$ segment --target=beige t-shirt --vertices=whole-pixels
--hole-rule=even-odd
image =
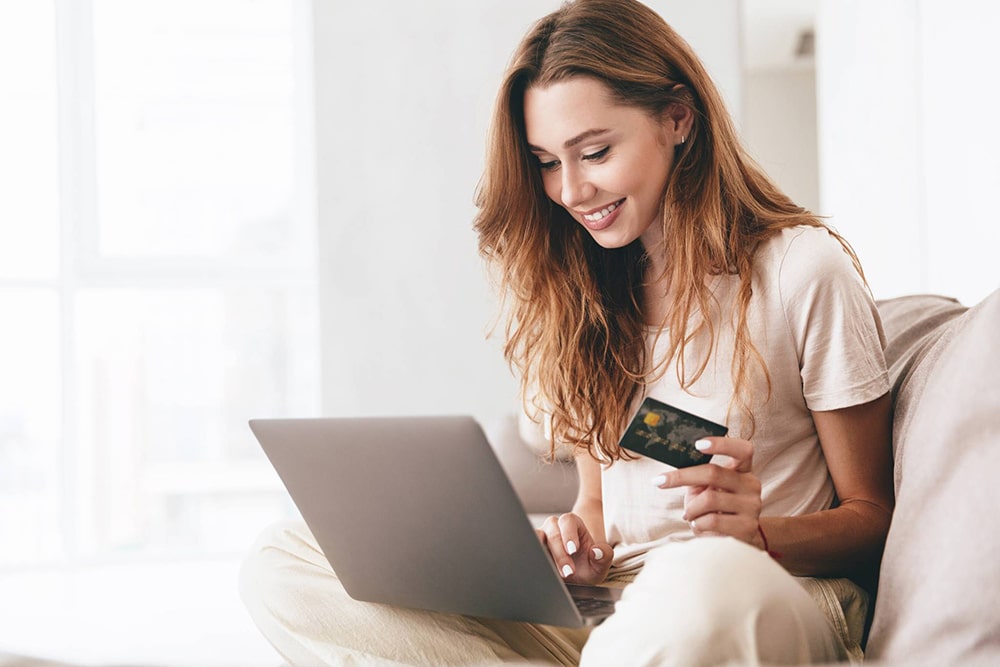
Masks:
[[[883,351],[885,342],[879,316],[869,292],[838,241],[821,228],[799,227],[782,231],[759,248],[756,258],[748,323],[752,341],[767,363],[772,393],[769,401],[763,375],[755,373],[752,395],[756,429],[751,439],[754,445],[754,473],[762,480],[762,515],[785,516],[802,515],[831,507],[836,495],[810,412],[860,405],[879,397],[890,389]],[[655,488],[651,479],[671,467],[653,460],[642,458],[603,466],[602,481],[605,529],[615,551],[614,566],[619,574],[640,567],[646,552],[659,544],[693,537],[688,523],[682,519],[684,490]],[[716,313],[717,348],[702,376],[687,392],[679,387],[674,363],[648,388],[647,395],[729,427],[730,436],[745,438],[747,426],[739,407],[730,408],[733,391],[731,368],[734,338],[731,317],[739,282],[737,277],[721,276],[713,279],[712,289],[720,307]],[[706,343],[702,341],[687,350],[688,368],[696,368]],[[662,358],[667,339],[665,331],[653,351],[654,359]],[[649,334],[650,346],[657,336]]]

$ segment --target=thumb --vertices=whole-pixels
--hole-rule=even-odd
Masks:
[[[609,561],[609,560],[613,554],[613,551],[610,545],[606,543],[594,543],[590,550],[589,557],[592,562],[598,564],[603,564]]]

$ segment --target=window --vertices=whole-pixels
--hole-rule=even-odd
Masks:
[[[289,511],[284,492],[245,424],[250,417],[313,414],[319,409],[318,317],[311,159],[309,8],[304,0],[183,0],[59,0],[0,4],[0,202],[0,390],[0,533],[25,536],[4,546],[0,566],[133,555],[241,552],[261,526]]]

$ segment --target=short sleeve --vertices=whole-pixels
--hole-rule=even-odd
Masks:
[[[865,403],[881,396],[890,389],[884,354],[885,340],[880,318],[872,296],[849,256],[838,241],[821,228],[806,228],[797,231],[787,246],[779,269],[778,280],[782,306],[798,358],[804,398],[809,409],[815,411],[835,410]]]

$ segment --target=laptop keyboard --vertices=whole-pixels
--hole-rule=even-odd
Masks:
[[[588,615],[609,614],[613,613],[615,606],[615,601],[606,599],[588,598],[575,598],[574,601],[577,608],[584,615]]]

